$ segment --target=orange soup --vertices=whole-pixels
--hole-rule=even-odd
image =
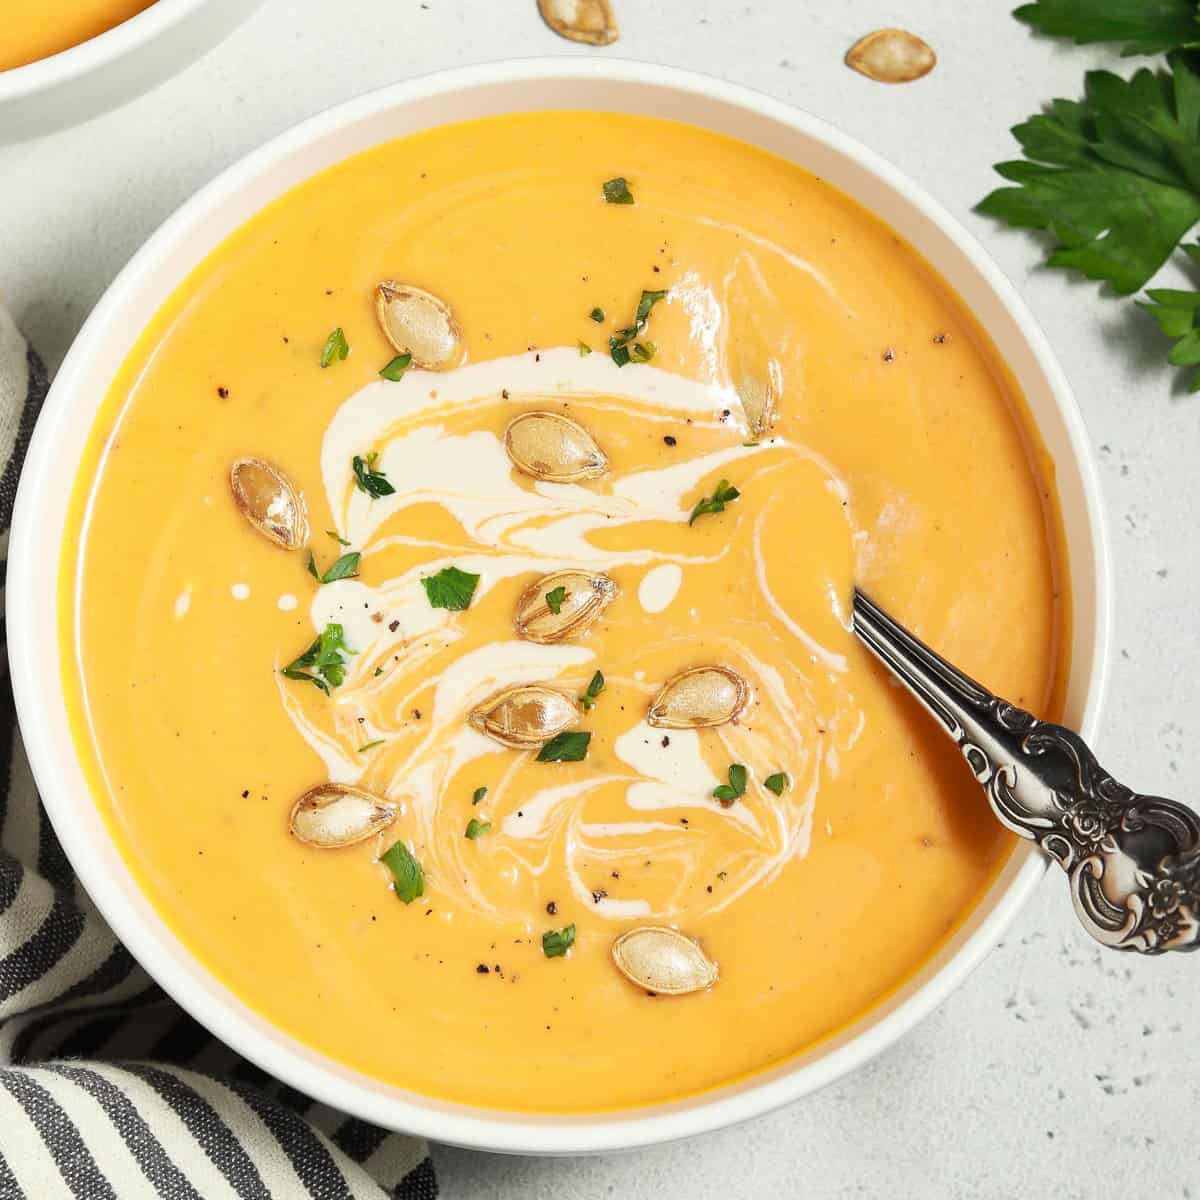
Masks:
[[[151,6],[154,0],[6,0],[3,12],[3,33],[0,37],[0,71],[29,64],[78,45],[111,29]]]
[[[440,1098],[525,1111],[593,1111],[678,1098],[780,1062],[858,1018],[913,974],[965,918],[1011,849],[955,749],[850,635],[849,597],[856,582],[955,662],[1038,715],[1058,716],[1069,610],[1053,474],[1012,379],[981,328],[938,274],[886,226],[822,180],[753,148],[688,126],[609,114],[542,112],[449,126],[379,147],[324,172],[269,206],[207,257],[156,316],[111,386],[78,483],[61,576],[66,685],[95,797],[142,886],[178,935],[240,998],[298,1039],[363,1072]]]

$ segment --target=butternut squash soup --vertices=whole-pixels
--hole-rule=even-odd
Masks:
[[[367,1074],[441,1098],[523,1111],[590,1111],[674,1099],[780,1062],[862,1015],[915,972],[968,914],[1011,849],[954,748],[849,633],[849,599],[855,581],[988,685],[1046,717],[1058,716],[1069,610],[1051,465],[986,334],[929,265],[870,213],[801,168],[696,127],[612,114],[539,112],[452,125],[377,147],[317,176],[273,203],[212,253],[159,312],[111,385],[79,480],[63,559],[61,624],[78,745],[108,823],[147,894],[190,949],[256,1011],[310,1045]]]
[[[3,32],[0,36],[0,71],[29,64],[78,45],[109,30],[151,6],[154,0],[5,0],[3,11]]]

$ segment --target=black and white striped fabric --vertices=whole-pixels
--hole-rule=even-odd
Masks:
[[[277,1198],[434,1200],[438,1188],[426,1145],[338,1113],[277,1082],[215,1040],[159,990],[109,930],[77,883],[35,791],[16,725],[5,657],[0,659],[0,1200],[140,1200],[265,1200]],[[43,367],[0,305],[0,560],[5,559],[17,477],[48,382]]]

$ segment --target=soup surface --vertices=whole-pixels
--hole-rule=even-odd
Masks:
[[[779,1062],[861,1015],[912,974],[965,917],[1011,848],[955,750],[848,633],[848,603],[855,581],[968,671],[1041,715],[1058,715],[1068,608],[1051,470],[1006,370],[962,303],[915,252],[847,197],[795,166],[697,128],[626,116],[549,112],[444,127],[352,157],[270,205],[206,259],[151,323],[111,387],[78,483],[62,573],[66,684],[98,800],[141,884],[183,941],[248,1004],[307,1043],[369,1074],[451,1100],[528,1110],[591,1110],[674,1098]],[[461,332],[457,359],[444,370],[403,369],[376,316],[376,286],[387,279],[417,285],[447,302]],[[720,971],[715,985],[683,996],[650,995],[617,972],[610,951],[617,936],[640,926],[678,927]],[[467,719],[505,688],[554,687],[575,711],[566,762],[502,745]],[[312,848],[289,832],[292,803],[325,781],[360,787],[397,807],[390,826],[350,848]],[[276,464],[305,497],[310,547],[288,552],[255,531],[233,503],[229,467],[248,454]],[[750,694],[735,720],[696,729],[651,724],[647,710],[667,681],[702,664],[732,669]],[[609,577],[618,591],[589,628],[543,643],[519,635],[513,619],[522,597],[553,627],[538,578],[566,570]],[[520,469],[505,449],[509,422],[530,411],[570,417],[583,432],[542,446],[542,467],[589,435],[607,467],[570,483]],[[633,203],[609,203],[602,185],[620,173]]]
[[[29,64],[80,44],[112,28],[151,6],[154,0],[5,0],[3,11],[3,32],[0,36],[0,71]]]

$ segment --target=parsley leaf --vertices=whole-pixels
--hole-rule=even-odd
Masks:
[[[568,950],[575,942],[575,926],[573,923],[560,930],[546,930],[542,936],[542,946],[545,957],[550,958],[565,956]]]
[[[379,859],[391,870],[394,880],[395,895],[407,905],[424,894],[424,876],[422,866],[402,841],[397,841]]]
[[[727,807],[745,794],[747,782],[747,768],[741,764],[731,764],[728,769],[728,783],[719,786],[713,790],[712,796],[721,801],[722,805]]]
[[[591,733],[584,731],[567,731],[558,734],[543,745],[537,757],[537,762],[572,762],[581,761],[586,758]]]
[[[443,569],[435,575],[421,578],[431,607],[457,611],[468,609],[480,576],[463,571],[456,567],[451,566]]]
[[[290,679],[309,681],[328,695],[331,688],[340,686],[344,680],[347,661],[344,655],[354,653],[345,643],[343,626],[331,622],[303,654],[281,669],[281,674]]]
[[[344,539],[334,530],[330,529],[325,531],[327,535],[337,541],[341,546],[345,547],[351,544],[348,540]]]
[[[610,204],[634,205],[634,198],[628,187],[627,180],[623,177],[615,177],[604,182],[602,188],[605,201]]]
[[[384,744],[387,739],[378,739],[368,742],[358,748],[358,753],[363,753]]]
[[[595,323],[602,323],[605,319],[605,313],[603,309],[599,307],[594,307],[588,315]]]
[[[1196,0],[1035,0],[1016,9],[1013,15],[1044,34],[1072,38],[1076,43],[1121,42],[1123,55],[1155,54],[1200,43],[1200,28]]]
[[[474,806],[479,804],[484,799],[489,789],[485,786],[480,786],[474,790],[472,798],[472,805]]]
[[[605,682],[603,674],[598,669],[590,681],[585,693],[580,699],[585,710],[590,710],[594,705],[598,696],[604,688]]]
[[[465,837],[470,840],[475,840],[490,831],[492,827],[491,822],[481,822],[474,818],[471,818],[468,823],[465,832]]]
[[[767,777],[763,782],[764,787],[780,797],[787,787],[789,783],[789,779],[786,773],[778,772]]]
[[[377,455],[373,453],[364,458],[355,455],[351,461],[357,488],[374,499],[393,494],[396,491],[383,472],[376,471],[374,465]]]
[[[1139,305],[1152,314],[1163,334],[1177,340],[1168,357],[1169,362],[1177,366],[1192,366],[1200,364],[1200,292],[1168,289],[1151,289],[1146,293],[1150,303],[1139,302]],[[1195,262],[1200,263],[1200,245],[1183,246],[1184,251]],[[1194,392],[1200,391],[1200,371],[1196,371],[1190,380],[1189,391]]]
[[[336,361],[346,360],[349,352],[349,346],[343,330],[340,326],[328,336],[321,355],[320,364],[321,369],[326,368]]]
[[[732,486],[728,480],[722,479],[718,484],[713,496],[700,499],[693,508],[688,523],[690,527],[699,516],[711,513],[719,513],[724,511],[726,504],[735,500],[741,495],[738,489]]]
[[[545,593],[545,599],[551,612],[556,615],[560,613],[562,604],[567,596],[567,590],[564,586],[560,585]]]
[[[580,358],[588,356],[593,352],[590,346],[580,339],[577,343]]]
[[[631,361],[646,362],[655,354],[656,348],[652,342],[638,343],[634,341],[646,327],[652,308],[661,300],[667,296],[667,289],[661,290],[643,290],[637,308],[633,324],[619,330],[609,338],[610,353],[613,360],[620,367]],[[633,341],[632,353],[629,347]]]
[[[323,574],[319,574],[316,565],[314,556],[310,550],[308,565],[308,570],[321,585],[356,576],[361,556],[361,552],[351,552],[341,555],[329,569]]]
[[[1057,242],[1047,265],[1077,270],[1093,279],[1110,281],[1118,293],[1127,294],[1145,285],[1200,216],[1200,78],[1181,56],[1171,56],[1169,74],[1141,69],[1128,81],[1103,70],[1087,73],[1084,101],[1054,100],[1047,110],[1013,129],[1026,160],[1000,163],[994,169],[1017,186],[998,188],[983,200],[976,210],[1016,226],[1046,230]]]
[[[389,381],[397,382],[402,378],[412,362],[412,353],[405,353],[396,356],[378,372],[380,376]]]

